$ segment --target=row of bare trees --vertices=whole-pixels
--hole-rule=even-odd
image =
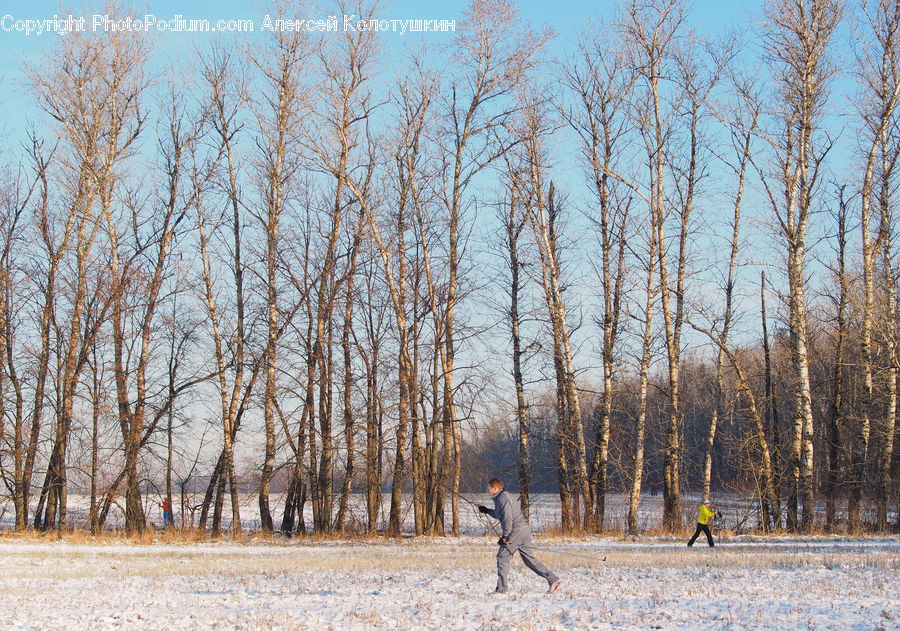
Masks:
[[[814,526],[817,490],[828,493],[827,527],[836,528],[836,497],[847,497],[846,520],[852,530],[861,527],[860,504],[864,488],[875,505],[867,522],[887,529],[887,507],[898,500],[893,481],[896,379],[893,356],[896,286],[890,249],[893,165],[896,159],[896,38],[900,4],[871,2],[846,19],[852,22],[855,123],[861,131],[859,144],[846,150],[861,176],[837,175],[829,159],[838,133],[827,120],[830,87],[836,75],[833,48],[845,9],[840,2],[777,1],[768,3],[757,34],[768,78],[749,71],[739,40],[706,41],[689,27],[684,3],[673,1],[625,4],[607,26],[583,36],[574,54],[562,61],[554,79],[562,84],[561,96],[543,85],[521,96],[519,146],[506,164],[505,245],[509,267],[520,478],[527,481],[529,420],[522,395],[521,273],[528,265],[524,250],[531,248],[553,350],[556,390],[557,462],[563,527],[604,528],[604,499],[608,490],[611,417],[632,441],[630,462],[619,460],[615,477],[630,480],[628,530],[636,532],[644,476],[649,384],[665,392],[665,418],[658,448],[663,492],[663,526],[671,530],[681,526],[685,419],[682,397],[686,324],[697,336],[690,343],[709,343],[714,358],[708,393],[713,403],[691,402],[704,411],[698,490],[705,500],[710,496],[720,417],[742,418],[761,529],[809,530]],[[601,370],[584,381],[599,385],[599,400],[586,415],[570,393],[591,391],[575,384],[560,248],[562,215],[551,177],[560,159],[548,142],[560,128],[568,128],[579,143],[577,160],[590,194],[578,204],[583,215],[596,288],[597,360]],[[765,371],[750,370],[757,345],[752,334],[733,341],[742,270],[748,263],[771,266],[785,282],[782,290],[790,365],[774,377],[792,392],[789,423],[782,429],[773,382],[765,308],[765,274],[760,302]],[[857,207],[862,303],[847,296],[853,273],[847,242],[849,205]],[[813,271],[806,260],[812,222],[816,238],[837,242],[837,267],[819,259]],[[762,236],[774,242],[762,252],[740,255],[757,244],[742,231],[748,188]],[[833,347],[832,370],[815,392],[810,366],[814,345]],[[831,294],[836,283],[840,299],[810,313],[809,290]],[[665,383],[653,375],[659,338],[664,349]],[[846,380],[862,378],[861,394],[847,401]],[[849,329],[858,329],[858,353],[847,352]],[[522,244],[522,226],[533,226],[534,241]],[[709,292],[710,275],[721,278],[721,293]],[[871,218],[876,189],[880,195],[877,227]],[[816,441],[816,426],[831,428],[825,441]],[[814,414],[815,401],[829,401],[825,415]],[[877,343],[873,337],[874,317],[883,323]],[[732,210],[709,215],[710,202]],[[875,397],[875,373],[880,375],[882,396]],[[718,222],[710,237],[703,225],[711,219]],[[876,284],[876,257],[882,263],[881,282]],[[878,415],[878,432],[872,433],[870,415]],[[826,457],[816,457],[816,445],[828,447]],[[825,266],[836,271],[816,284]],[[836,198],[853,186],[852,200]],[[653,322],[656,307],[663,316],[659,326]]]
[[[736,491],[756,500],[760,529],[812,530],[820,492],[827,499],[824,526],[887,529],[896,506],[897,316],[892,233],[898,130],[900,3],[881,0],[851,11],[836,0],[770,0],[752,41],[710,41],[693,29],[683,0],[628,1],[554,58],[552,33],[533,29],[503,0],[474,0],[447,46],[395,51],[374,31],[351,29],[321,37],[290,30],[210,43],[161,74],[150,39],[127,33],[73,33],[27,70],[40,125],[30,129],[4,179],[0,253],[0,467],[17,528],[102,530],[119,509],[128,534],[144,530],[152,502],[200,485],[196,524],[214,533],[242,531],[242,496],[252,491],[263,531],[460,533],[460,498],[474,474],[499,473],[516,479],[526,515],[539,463],[551,469],[564,529],[608,530],[610,494],[626,494],[626,530],[637,534],[648,480],[663,487],[662,526],[676,531],[686,517],[683,488]],[[515,444],[514,462],[495,456],[488,472],[463,469],[498,422]],[[854,82],[851,114],[834,118],[834,80]],[[842,75],[833,59],[846,32],[853,61]],[[378,6],[347,6],[342,12],[375,19]]]

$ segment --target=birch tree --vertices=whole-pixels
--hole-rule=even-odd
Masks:
[[[563,292],[563,267],[559,242],[559,223],[561,208],[553,183],[547,181],[550,162],[546,141],[555,124],[549,114],[549,103],[537,94],[525,94],[523,98],[522,117],[522,162],[521,195],[537,248],[541,284],[549,321],[553,350],[553,361],[556,374],[558,401],[559,460],[564,462],[566,449],[573,449],[572,465],[573,469],[572,482],[571,527],[588,529],[593,527],[593,501],[587,467],[587,449],[580,397],[576,381],[571,335]],[[561,489],[569,482],[561,478]]]
[[[449,427],[453,441],[451,487],[452,533],[459,534],[460,441],[454,398],[454,373],[457,342],[455,324],[461,255],[460,237],[464,227],[464,214],[468,201],[466,192],[475,177],[507,151],[510,145],[498,131],[508,120],[515,108],[510,99],[517,87],[539,63],[539,54],[549,39],[549,32],[536,33],[518,18],[515,4],[503,0],[474,0],[466,12],[455,39],[451,56],[451,74],[445,88],[443,105],[444,127],[440,144],[447,170],[442,192],[442,202],[448,217],[447,248],[448,281],[443,324],[443,423]]]
[[[626,110],[628,96],[633,86],[635,75],[615,39],[600,33],[591,33],[580,41],[577,56],[562,69],[568,89],[575,95],[575,105],[563,111],[564,119],[580,137],[582,162],[587,173],[594,207],[586,213],[595,227],[600,249],[598,267],[602,305],[597,320],[601,330],[602,378],[603,386],[592,461],[593,508],[594,524],[599,532],[603,529],[609,460],[610,425],[612,415],[619,338],[621,331],[622,302],[625,277],[626,247],[625,243],[631,200],[618,189],[621,185],[608,174],[620,170],[618,161],[628,130]]]
[[[723,370],[725,358],[725,353],[722,347],[727,347],[730,330],[734,313],[734,294],[740,238],[741,215],[747,171],[750,167],[751,145],[758,126],[760,113],[758,90],[752,81],[739,79],[735,82],[738,101],[733,114],[733,120],[729,122],[729,130],[736,161],[728,160],[729,165],[737,177],[737,186],[734,197],[728,265],[728,269],[724,286],[724,307],[719,334],[721,345],[717,350],[716,367],[716,379],[713,409],[706,440],[703,468],[702,489],[702,502],[709,502],[712,476],[712,463],[721,401],[725,398],[725,390]],[[772,479],[770,471],[767,479]]]
[[[44,69],[31,73],[40,107],[58,124],[65,157],[61,164],[69,215],[64,231],[64,243],[73,249],[75,259],[74,290],[68,316],[56,315],[57,322],[68,321],[62,361],[62,394],[57,416],[49,469],[43,485],[36,524],[40,528],[65,528],[67,524],[67,488],[66,459],[78,386],[92,340],[105,318],[99,313],[93,314],[92,326],[87,327],[85,310],[89,286],[88,275],[101,226],[107,220],[121,176],[121,169],[144,125],[140,96],[144,87],[142,71],[147,51],[141,40],[118,34],[99,40],[88,34],[76,34],[51,52]],[[110,244],[112,256],[110,272],[116,283],[115,244]],[[114,288],[109,296],[117,295]]]
[[[638,400],[635,415],[635,433],[633,457],[632,479],[628,501],[627,526],[628,533],[633,536],[638,535],[638,522],[643,475],[645,464],[645,444],[649,399],[650,373],[654,336],[653,318],[654,314],[654,306],[658,297],[658,282],[656,278],[657,249],[656,232],[649,229],[646,236],[646,255],[638,257],[645,262],[643,293],[644,306],[641,315],[636,316],[641,327],[641,339],[638,375]]]
[[[516,394],[515,413],[517,424],[518,449],[517,470],[520,506],[524,516],[528,518],[530,510],[529,493],[531,481],[531,461],[529,449],[529,430],[528,409],[525,396],[523,373],[523,354],[519,305],[523,287],[520,239],[527,224],[527,218],[522,211],[515,184],[511,182],[508,199],[504,199],[504,206],[509,210],[501,216],[505,237],[505,245],[510,275],[509,294],[510,299],[508,315],[512,345],[512,375]]]
[[[833,71],[828,55],[829,44],[841,17],[841,7],[835,0],[775,0],[766,7],[764,29],[765,50],[775,87],[772,100],[774,129],[769,141],[772,147],[774,179],[778,188],[767,184],[766,189],[779,234],[784,240],[789,291],[788,302],[790,339],[796,383],[790,461],[790,486],[788,500],[788,526],[791,530],[812,528],[814,519],[814,431],[809,364],[809,333],[807,308],[805,266],[809,221],[822,164],[832,144],[829,138],[822,133],[822,116]],[[798,502],[802,502],[802,519],[798,519]]]
[[[664,507],[663,522],[666,528],[673,530],[679,528],[681,517],[680,472],[680,402],[679,398],[680,338],[683,309],[683,289],[686,239],[690,214],[690,183],[685,205],[680,213],[678,258],[675,286],[671,286],[666,228],[666,217],[674,192],[666,189],[667,169],[671,160],[671,140],[677,103],[667,105],[664,93],[665,79],[670,75],[678,39],[684,36],[684,6],[677,0],[655,0],[649,3],[630,2],[626,7],[624,18],[625,37],[630,48],[631,62],[637,70],[639,79],[634,97],[638,104],[634,111],[644,143],[649,169],[647,190],[643,195],[650,208],[651,227],[656,233],[660,296],[664,322],[668,364],[669,396],[668,422],[666,430],[663,472]],[[671,303],[675,293],[676,304]]]
[[[276,444],[276,427],[275,422],[278,392],[278,350],[282,325],[280,321],[281,311],[286,309],[279,299],[279,282],[281,222],[284,211],[295,191],[297,170],[301,163],[296,153],[301,137],[301,129],[308,106],[306,76],[307,66],[316,48],[308,34],[299,32],[275,31],[262,49],[254,53],[251,59],[259,73],[263,86],[253,107],[259,133],[255,180],[259,191],[260,206],[254,213],[265,234],[265,290],[267,343],[265,348],[264,405],[265,449],[260,478],[259,503],[261,528],[270,533],[274,527],[269,502],[270,485],[275,466]]]
[[[897,123],[897,105],[900,98],[900,61],[897,57],[897,47],[900,42],[900,6],[888,0],[863,4],[863,18],[857,38],[856,73],[860,89],[857,108],[863,127],[864,172],[860,189],[860,222],[863,276],[862,355],[864,386],[860,417],[852,425],[850,449],[850,477],[848,507],[848,527],[853,531],[860,529],[860,504],[867,477],[866,472],[872,428],[872,415],[876,413],[875,389],[876,369],[873,346],[876,287],[876,262],[885,238],[884,230],[889,228],[889,207],[892,196],[891,178],[898,156],[898,146],[890,131]],[[883,454],[873,459],[879,462],[879,477],[882,471]],[[893,414],[887,414],[887,425],[893,428]],[[886,390],[893,390],[893,382],[888,380]]]
[[[21,298],[24,288],[22,247],[27,240],[26,221],[31,217],[39,217],[44,221],[34,221],[42,226],[46,225],[48,197],[47,159],[42,153],[42,142],[33,137],[28,160],[15,175],[8,173],[8,184],[1,196],[4,217],[0,222],[0,444],[11,444],[13,466],[10,474],[7,457],[2,464],[3,481],[12,492],[16,530],[24,530],[28,524],[30,490],[34,459],[37,448],[41,424],[41,416],[34,416],[29,427],[25,386],[20,370],[18,331],[24,308]],[[38,365],[46,380],[45,353],[49,354],[49,348],[40,345]],[[44,294],[45,310],[55,288],[48,288]],[[39,330],[42,338],[50,323],[42,321]],[[52,265],[52,271],[48,266],[48,275],[55,283],[56,267]],[[47,237],[48,252],[52,250],[52,238]],[[7,420],[12,417],[12,428],[7,427]],[[29,207],[37,207],[37,211],[29,211]],[[13,435],[10,441],[7,431]],[[39,372],[39,385],[42,378]]]

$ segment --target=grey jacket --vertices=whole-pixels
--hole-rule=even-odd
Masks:
[[[495,509],[488,509],[487,514],[500,521],[503,538],[510,538],[512,535],[524,530],[530,532],[529,526],[522,513],[518,504],[505,489],[493,497]]]

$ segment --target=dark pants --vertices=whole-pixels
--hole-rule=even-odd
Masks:
[[[697,523],[696,529],[693,535],[687,545],[692,547],[701,532],[705,533],[708,543],[709,547],[714,547],[714,543],[712,537],[711,532],[708,526],[709,525]]]

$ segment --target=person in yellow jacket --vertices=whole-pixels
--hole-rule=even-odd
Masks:
[[[707,503],[701,503],[699,510],[696,529],[687,546],[691,548],[701,532],[705,533],[709,547],[715,547],[709,526],[709,520],[718,516],[712,505],[708,506]]]

